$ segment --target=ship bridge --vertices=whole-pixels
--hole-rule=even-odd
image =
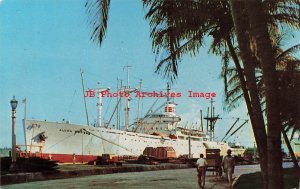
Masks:
[[[167,135],[167,136],[175,132],[177,126],[181,119],[180,117],[176,115],[176,104],[172,102],[167,102],[165,105],[163,113],[150,114],[141,119],[137,121],[138,126],[136,130],[138,132],[147,134],[162,135]]]

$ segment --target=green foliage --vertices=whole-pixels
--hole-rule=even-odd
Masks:
[[[148,11],[145,17],[149,21],[150,27],[150,36],[152,39],[152,45],[153,51],[156,55],[156,59],[158,63],[156,72],[171,80],[178,78],[178,66],[184,54],[188,54],[194,56],[198,53],[200,48],[204,46],[204,38],[210,36],[213,40],[210,46],[209,52],[223,57],[223,66],[228,66],[228,54],[226,46],[230,40],[233,45],[235,44],[235,35],[229,1],[219,0],[210,1],[206,0],[194,1],[196,0],[172,0],[143,0],[143,5]],[[272,0],[264,1],[265,9],[268,11],[267,18],[269,25],[278,30],[281,27],[288,26],[291,28],[299,28],[299,9],[297,0]],[[238,90],[232,91],[235,96],[234,101],[238,102],[241,95]],[[222,76],[225,77],[226,71],[224,67]],[[237,49],[235,54],[238,54]]]
[[[149,20],[151,31],[150,36],[152,39],[152,43],[153,51],[156,55],[156,59],[158,63],[156,72],[161,74],[172,81],[178,77],[178,66],[184,54],[188,54],[195,57],[199,50],[204,44],[204,36],[213,36],[213,41],[209,51],[221,55],[225,47],[224,45],[225,39],[224,35],[229,36],[233,31],[233,23],[231,17],[229,5],[227,1],[184,1],[180,0],[168,1],[169,0],[163,1],[158,0],[154,1],[150,0],[143,0],[144,6],[148,8],[148,11],[145,18]]]
[[[108,20],[108,16],[110,5],[110,0],[87,0],[85,6],[87,10],[86,11],[89,17],[89,23],[91,27],[91,35],[90,39],[97,43],[101,46],[103,41],[106,34]]]

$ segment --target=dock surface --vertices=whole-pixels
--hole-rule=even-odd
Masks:
[[[198,188],[197,181],[197,173],[195,169],[192,168],[188,169],[165,170],[155,171],[142,172],[126,173],[120,173],[100,175],[72,178],[66,179],[62,179],[43,181],[31,182],[27,183],[17,184],[3,186],[3,189],[38,189],[43,188],[56,189],[59,185],[59,188],[66,188],[70,189],[81,188],[97,189],[95,188],[110,189],[119,189],[123,188],[138,189],[168,188],[180,188],[184,189],[193,188]],[[215,184],[207,180],[216,178],[212,176],[207,176],[206,188],[213,188],[220,189],[225,188]]]
[[[190,189],[195,188],[199,188],[197,182],[197,173],[195,168],[189,168],[187,169],[176,169],[164,170],[141,172],[116,173],[112,174],[106,174],[89,176],[69,178],[67,179],[61,179],[42,181],[30,182],[28,183],[14,184],[2,186],[3,189],[16,189],[20,188],[29,189],[33,189],[48,188],[53,189],[58,187],[61,188],[73,189],[78,188],[87,188],[92,189],[96,188],[111,189],[119,189],[123,188],[138,189],[166,188]],[[205,188],[210,189],[222,189],[227,188],[227,182],[222,179],[222,178],[212,175],[212,172],[207,172]],[[259,171],[259,165],[252,165],[250,166],[237,166],[235,172],[235,177],[241,174]],[[72,166],[66,167],[62,169],[71,169]],[[83,167],[79,167],[79,169],[83,169]]]

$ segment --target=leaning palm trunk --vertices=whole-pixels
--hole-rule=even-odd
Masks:
[[[253,131],[257,130],[257,128],[264,128],[264,126],[263,117],[261,116],[258,120],[257,116],[256,118],[253,112],[253,107],[252,107],[249,95],[247,88],[247,86],[244,75],[243,71],[240,64],[237,56],[230,39],[229,36],[227,36],[226,41],[229,48],[230,53],[238,73],[239,78],[244,97],[249,115],[253,129]],[[266,139],[266,133],[265,129],[262,129],[262,134],[261,134],[263,139]],[[261,166],[263,167],[266,169],[267,169],[267,165],[266,158],[264,158],[265,162],[265,164]],[[264,147],[260,148],[262,142],[263,143],[265,144],[266,141],[262,140],[261,141],[260,145],[259,143],[259,148],[262,149],[266,148]],[[256,98],[256,102],[258,102],[259,101],[258,94],[254,97],[253,95],[253,99]],[[257,108],[256,112],[263,112]],[[264,153],[265,153],[265,151],[261,152]]]
[[[232,58],[236,68],[240,82],[243,93],[244,98],[245,100],[249,115],[252,124],[258,124],[254,122],[253,115],[253,111],[251,105],[251,103],[245,79],[244,74],[242,69],[237,55],[235,51],[229,35],[227,35],[226,38],[226,42],[229,49],[230,54]]]
[[[252,114],[254,115],[251,116],[254,124],[252,124],[254,136],[257,144],[259,155],[261,160],[260,163],[262,175],[264,185],[264,189],[268,187],[268,176],[267,163],[268,161],[267,150],[266,129],[265,131],[263,116],[260,103],[259,95],[256,83],[255,74],[255,67],[253,64],[255,60],[253,56],[252,57],[252,52],[250,48],[250,41],[249,37],[246,33],[247,29],[245,18],[245,15],[243,14],[244,6],[243,8],[244,1],[235,0],[231,0],[231,7],[233,19],[238,41],[241,57],[243,61],[244,65],[244,70],[247,81],[247,86],[249,90],[249,94],[251,99]]]
[[[267,23],[265,18],[262,1],[258,0],[254,0],[250,1],[245,1],[248,13],[249,13],[249,20],[251,28],[251,33],[256,43],[257,55],[261,63],[265,88],[266,98],[267,127],[268,134],[267,136],[268,158],[268,189],[277,189],[283,188],[282,166],[281,145],[281,132],[282,126],[281,124],[280,113],[278,105],[278,92],[276,71],[275,68],[276,62],[272,50],[270,38],[268,31]]]
[[[289,140],[286,133],[283,128],[282,128],[281,132],[283,136],[285,142],[287,146],[289,152],[291,156],[292,160],[294,164],[294,168],[295,167],[299,168],[298,162],[296,157],[292,148]]]
[[[232,58],[236,68],[240,82],[241,87],[243,92],[243,94],[247,108],[251,122],[252,125],[254,125],[253,129],[259,127],[264,127],[264,123],[263,122],[259,122],[255,119],[254,115],[253,114],[253,110],[250,99],[248,91],[244,73],[241,67],[239,60],[232,44],[231,40],[229,36],[226,37],[226,42],[230,52],[230,54]],[[254,122],[256,121],[258,122]]]

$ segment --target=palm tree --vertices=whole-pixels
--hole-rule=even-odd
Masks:
[[[235,65],[238,70],[238,76],[243,84],[243,93],[247,106],[253,128],[261,128],[258,130],[254,129],[254,133],[258,139],[259,150],[261,157],[265,157],[262,161],[262,165],[266,165],[266,155],[264,155],[266,142],[261,142],[266,139],[266,134],[263,121],[258,93],[252,88],[257,88],[254,81],[250,79],[255,79],[255,72],[250,69],[243,68],[240,63],[232,44],[234,44],[235,38],[231,16],[230,7],[227,1],[194,1],[144,0],[144,5],[150,7],[146,18],[150,18],[150,25],[152,28],[151,36],[153,39],[154,52],[158,55],[164,52],[167,54],[159,63],[156,71],[172,79],[176,79],[178,72],[178,65],[183,54],[189,53],[194,56],[203,44],[203,39],[206,33],[214,37],[214,47],[222,46],[226,49],[229,49],[230,55],[234,60]],[[100,0],[92,0],[86,6],[90,17],[90,21],[92,28],[92,32],[91,39],[97,42],[101,45],[106,32],[109,4],[110,1]],[[270,13],[268,18],[268,22],[276,26],[278,22],[284,22],[290,24],[298,24],[297,19],[293,20],[294,16],[293,7],[288,7],[284,1],[264,1]],[[264,178],[266,177],[266,168],[262,167]],[[254,56],[252,62],[257,62]]]
[[[276,70],[278,78],[279,101],[281,120],[282,125],[281,132],[289,151],[293,161],[295,167],[299,167],[298,162],[292,149],[285,130],[293,129],[292,133],[297,130],[300,130],[298,123],[299,121],[299,112],[300,114],[299,104],[295,103],[295,99],[297,99],[297,92],[300,88],[296,85],[296,81],[300,78],[300,60],[293,56],[293,52],[294,53],[300,50],[300,44],[291,47],[284,51],[280,48],[282,39],[282,37],[275,34],[275,37],[271,37],[276,40],[273,42],[273,52],[276,62]]]
[[[299,119],[300,107],[297,100],[297,91],[299,91],[300,86],[297,85],[297,81],[300,77],[300,61],[295,55],[300,49],[300,44],[291,47],[285,50],[278,47],[283,46],[283,42],[286,36],[287,35],[277,35],[278,36],[272,37],[273,41],[273,51],[275,55],[276,63],[276,69],[278,77],[279,78],[278,83],[280,99],[280,106],[282,123],[283,127],[287,130],[292,130],[292,135],[296,130],[300,130]]]
[[[243,61],[244,67],[244,72],[247,79],[248,83],[249,94],[252,100],[254,116],[254,119],[262,119],[255,115],[262,115],[261,111],[260,100],[257,99],[258,95],[258,91],[256,83],[255,72],[255,58],[253,57],[250,45],[251,44],[249,36],[244,32],[248,30],[246,17],[245,12],[245,8],[243,2],[239,1],[239,2],[232,0],[231,3],[232,16],[234,21],[236,33],[238,41],[240,52],[241,57]],[[264,188],[267,188],[268,184],[268,176],[267,163],[263,163],[261,166],[262,170],[262,174],[264,181]],[[265,140],[264,147],[263,157],[259,154],[263,161],[263,162],[268,162],[268,157],[266,153],[266,148],[267,149]],[[266,136],[262,136],[255,132],[254,133],[255,139],[264,137],[266,140]],[[258,144],[258,151],[262,150]]]
[[[177,72],[178,62],[183,54],[188,53],[195,54],[201,45],[204,34],[209,32],[214,38],[214,45],[219,48],[227,42],[226,46],[230,49],[231,55],[235,60],[234,62],[237,68],[241,68],[237,58],[231,44],[231,40],[232,36],[230,27],[231,19],[226,19],[230,12],[226,11],[228,5],[223,1],[219,2],[215,1],[211,2],[206,1],[194,2],[185,2],[171,3],[168,1],[149,1],[145,0],[144,4],[150,6],[149,11],[145,18],[150,18],[150,24],[152,28],[151,36],[153,40],[154,51],[157,55],[162,54],[168,54],[159,63],[157,69],[170,78],[170,72],[177,77]],[[258,125],[263,125],[263,119],[261,111],[260,102],[258,95],[258,90],[256,85],[255,70],[255,65],[259,62],[252,54],[252,49],[249,48],[248,55],[254,65],[248,64],[244,65],[245,69],[245,73],[249,90],[249,93],[246,89],[247,85],[242,85],[244,89],[244,95],[246,103],[248,107],[250,118],[255,128],[255,124]],[[290,11],[292,7],[285,6],[278,1],[273,5],[274,1],[270,2],[265,1],[266,7],[269,7],[270,16],[268,18],[271,25],[277,26],[273,23],[280,22],[292,24],[297,24],[296,18],[294,11]],[[259,132],[265,127],[256,127],[261,129],[254,129],[254,133],[256,138],[263,162],[267,162],[267,156],[263,154],[266,152],[266,136],[265,132]],[[240,80],[245,81],[241,69],[238,74]],[[266,170],[266,163],[262,163],[262,170]],[[170,54],[164,53],[159,53],[161,49],[165,50]],[[249,102],[249,95],[251,96],[252,106]],[[196,14],[197,21],[191,18]],[[251,44],[251,40],[248,38],[248,44]],[[263,171],[264,179],[267,173]],[[184,5],[179,11],[177,8]],[[198,10],[195,14],[193,10]],[[190,10],[185,12],[181,10]],[[273,7],[281,7],[276,9]],[[255,115],[252,114],[253,110]]]
[[[252,101],[252,105],[251,103],[244,74],[237,55],[232,43],[233,39],[233,26],[229,4],[224,1],[201,1],[197,2],[191,1],[178,1],[178,3],[174,3],[169,1],[158,1],[156,4],[149,0],[144,0],[144,6],[151,6],[145,18],[150,19],[151,32],[151,36],[153,39],[153,47],[154,51],[158,56],[161,50],[167,50],[167,56],[160,61],[157,68],[158,73],[160,71],[168,77],[177,77],[177,70],[178,62],[183,54],[188,53],[194,55],[202,45],[205,34],[212,35],[214,39],[211,47],[211,51],[219,55],[225,53],[219,50],[220,49],[228,48],[230,56],[233,58],[235,65],[237,69],[238,77],[242,84],[243,93],[251,120],[261,159],[261,166],[264,178],[267,178],[266,167],[267,162],[266,153],[266,133],[257,90],[251,90],[250,93]],[[254,74],[253,76],[252,85],[256,87]],[[248,85],[250,84],[250,80],[248,80]]]
[[[276,71],[279,78],[278,86],[280,98],[279,105],[280,103],[281,120],[283,127],[281,131],[286,144],[291,155],[295,166],[297,167],[298,163],[293,151],[291,147],[285,131],[291,129],[293,134],[296,130],[300,130],[299,125],[297,125],[299,111],[297,103],[294,103],[297,98],[297,90],[299,90],[296,85],[297,78],[299,77],[300,71],[300,60],[293,55],[300,50],[300,44],[291,47],[285,50],[282,49],[283,43],[287,34],[281,34],[276,31],[272,30],[271,31],[272,47],[276,62]],[[226,94],[227,109],[232,109],[239,105],[237,102],[241,101],[242,97],[242,93],[241,84],[237,77],[235,68],[229,67],[227,72],[222,72],[223,76],[227,79],[225,95]],[[260,64],[257,64],[255,69],[256,71],[256,78],[257,84],[261,99],[261,105],[265,113],[265,91]]]
[[[245,5],[246,14],[243,14],[238,4],[242,3],[235,0],[231,0],[231,4],[235,26],[237,32],[237,36],[242,59],[245,64],[245,71],[246,69],[246,64],[251,64],[251,57],[253,50],[261,63],[265,88],[268,131],[267,139],[268,151],[268,188],[282,188],[283,184],[282,169],[281,144],[281,134],[280,136],[281,126],[280,113],[278,103],[278,91],[277,82],[278,80],[275,67],[276,63],[272,49],[271,42],[268,31],[268,27],[265,15],[263,4],[259,1],[255,1],[243,2]],[[250,37],[253,36],[255,48],[250,49]],[[247,16],[246,22],[241,22],[240,16]],[[250,69],[254,71],[254,67]],[[247,34],[248,31],[250,35]]]
[[[268,32],[267,22],[264,16],[263,8],[263,4],[259,1],[251,1],[244,4],[248,5],[246,9],[249,15],[249,25],[251,26],[250,33],[253,37],[255,41],[255,46],[256,52],[255,52],[260,60],[262,66],[265,90],[266,100],[266,106],[268,126],[268,180],[269,178],[268,188],[282,188],[281,151],[280,144],[281,146],[281,141],[280,136],[281,126],[278,102],[277,89],[277,78],[275,68],[275,61]],[[248,23],[244,23],[238,22],[238,17],[242,15],[235,5],[236,2],[233,1],[232,6],[234,18],[235,23],[237,31],[243,36],[247,32],[247,28],[244,26]],[[252,54],[246,49],[242,49],[241,46],[244,46],[245,42],[242,37],[240,40],[238,35],[239,45],[241,51],[246,50],[246,53]],[[245,62],[248,57],[242,55],[244,53],[241,53],[244,62]]]

